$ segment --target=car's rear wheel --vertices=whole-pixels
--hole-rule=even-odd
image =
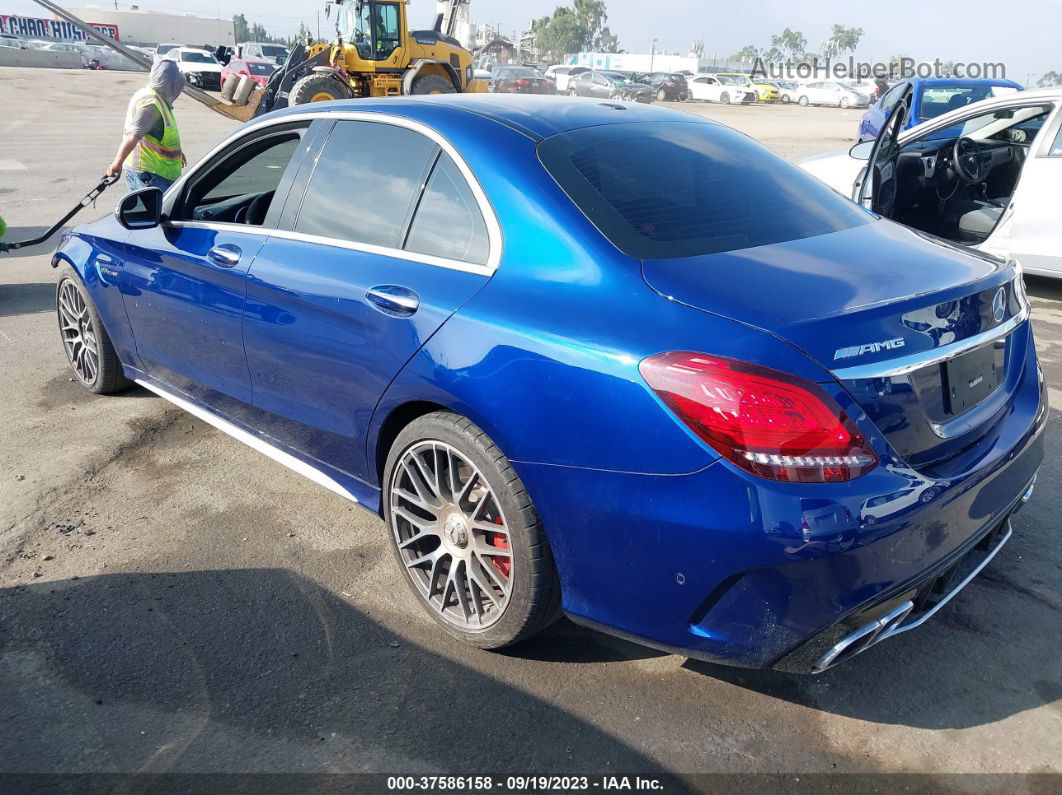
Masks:
[[[60,279],[57,289],[57,314],[60,333],[67,358],[79,382],[93,392],[99,394],[115,393],[129,388],[133,384],[124,376],[121,363],[90,297],[72,272],[68,272]]]
[[[791,102],[791,98],[788,94],[783,94],[780,99],[783,104],[787,104]]]
[[[569,88],[568,91],[568,95],[572,97],[574,97],[578,96],[577,92],[575,88]]]
[[[659,89],[656,93],[656,99],[659,101],[665,101],[667,98],[667,94],[665,90]]]
[[[809,105],[809,100],[807,96],[803,95],[800,96],[798,101],[799,105],[805,107]]]
[[[417,419],[399,433],[389,453],[384,472],[384,515],[391,531],[394,552],[408,582],[427,612],[451,635],[481,648],[498,648],[522,640],[549,624],[559,613],[560,588],[549,544],[530,498],[506,457],[482,430],[468,420],[451,412],[435,412]]]
[[[843,109],[848,108],[850,103],[848,97],[841,97],[839,103],[839,107]]]
[[[725,92],[721,94],[720,100],[722,104],[730,104],[730,96],[728,92]]]

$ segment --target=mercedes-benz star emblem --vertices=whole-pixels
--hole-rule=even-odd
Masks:
[[[1006,291],[1005,287],[1000,287],[995,293],[992,304],[993,317],[996,322],[1002,321],[1006,313]]]

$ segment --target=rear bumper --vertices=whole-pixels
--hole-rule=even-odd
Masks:
[[[1033,365],[1010,414],[982,450],[976,470],[945,480],[933,480],[891,460],[851,483],[804,486],[757,480],[720,461],[688,475],[658,476],[514,463],[539,511],[552,546],[562,584],[563,608],[572,620],[658,648],[722,664],[760,668],[776,666],[810,672],[835,643],[903,601],[927,595],[943,573],[954,572],[981,541],[1005,526],[1031,485],[1042,460],[1046,412]],[[898,500],[892,508],[868,516],[862,508],[877,497],[913,493],[919,498]]]

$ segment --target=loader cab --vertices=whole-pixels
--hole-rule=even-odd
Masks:
[[[337,28],[344,41],[356,47],[360,58],[367,61],[385,62],[394,58],[397,51],[403,47],[406,32],[405,3],[382,0],[359,0],[355,2],[348,1],[338,4]]]

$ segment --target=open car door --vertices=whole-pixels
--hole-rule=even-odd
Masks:
[[[861,171],[853,187],[853,199],[886,218],[891,218],[894,212],[897,193],[896,166],[898,139],[910,112],[913,90],[911,85],[907,84],[893,106],[870,150],[867,167]]]

